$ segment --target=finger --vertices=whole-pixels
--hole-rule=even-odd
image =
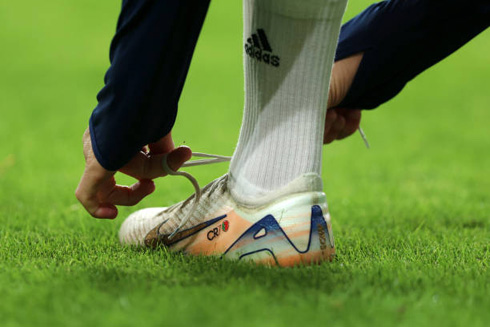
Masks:
[[[116,205],[130,206],[135,205],[148,195],[154,192],[155,188],[153,181],[149,180],[142,180],[129,187],[125,186],[116,185],[112,191],[107,198],[106,201],[111,204]]]
[[[337,114],[335,110],[328,110],[326,116],[324,130],[324,139],[323,143],[326,144],[326,139],[330,132],[330,130],[333,124],[337,118]]]
[[[339,140],[347,137],[353,134],[359,128],[361,119],[361,110],[355,110],[347,109],[347,110],[344,115],[346,121],[344,129],[340,132],[337,138]]]
[[[75,193],[77,198],[87,211],[90,214],[95,218],[110,219],[114,219],[117,215],[117,209],[113,205],[107,204],[101,204],[97,197],[98,190],[101,185],[108,179],[101,178],[97,176],[92,175],[86,172],[85,171]]]
[[[154,170],[153,166],[157,156],[151,156],[147,153],[140,151],[129,162],[118,171],[133,177],[137,179],[143,179],[146,170]]]
[[[102,204],[97,207],[97,208],[92,216],[96,218],[103,219],[115,219],[117,216],[118,212],[117,208],[113,205],[109,204]]]
[[[177,171],[186,161],[190,160],[192,156],[192,152],[190,148],[186,146],[180,146],[180,147],[176,149],[169,154],[167,158],[167,163],[170,168],[175,171]]]
[[[324,138],[324,143],[326,144],[330,143],[337,138],[339,134],[343,129],[345,125],[345,118],[342,116],[338,115],[336,121],[333,123],[331,128],[328,134]]]
[[[120,169],[121,172],[138,179],[153,179],[159,177],[165,176],[166,172],[163,170],[162,161],[165,155],[164,154],[152,155],[147,155],[141,152],[140,152],[126,165]],[[189,160],[192,155],[192,151],[188,147],[182,146],[175,149],[169,154],[168,153],[167,161],[170,167],[174,170],[178,170],[185,161]]]
[[[157,154],[161,154],[170,153],[175,147],[173,140],[171,136],[171,132],[164,137],[158,141],[154,143],[149,144],[149,148],[150,152],[152,155]]]

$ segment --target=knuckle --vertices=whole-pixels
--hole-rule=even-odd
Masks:
[[[79,202],[82,202],[82,193],[78,187],[75,191],[75,196]]]

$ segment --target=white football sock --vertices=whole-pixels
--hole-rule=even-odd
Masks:
[[[229,188],[235,199],[243,203],[251,204],[274,191],[279,189],[300,176],[309,173],[321,174],[322,144],[330,76],[342,18],[348,0],[244,0],[244,36],[245,50],[244,57],[246,98],[243,120],[238,144],[233,156],[230,168]]]

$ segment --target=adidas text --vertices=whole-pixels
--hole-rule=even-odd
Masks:
[[[277,56],[261,50],[247,44],[245,44],[245,52],[252,58],[264,63],[269,64],[275,67],[279,67],[280,65],[280,58]]]
[[[253,59],[276,67],[280,67],[280,60],[279,56],[273,54],[272,50],[273,51],[265,32],[263,29],[258,29],[256,33],[252,34],[250,38],[247,39],[247,43],[245,45],[245,53]]]

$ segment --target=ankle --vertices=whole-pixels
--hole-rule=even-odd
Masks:
[[[309,192],[323,192],[323,182],[320,176],[315,173],[307,173],[298,177],[279,189],[271,190],[265,190],[249,182],[241,176],[237,178],[230,173],[228,177],[228,184],[227,186],[234,201],[245,207],[255,207],[269,204],[280,198],[294,194]]]

